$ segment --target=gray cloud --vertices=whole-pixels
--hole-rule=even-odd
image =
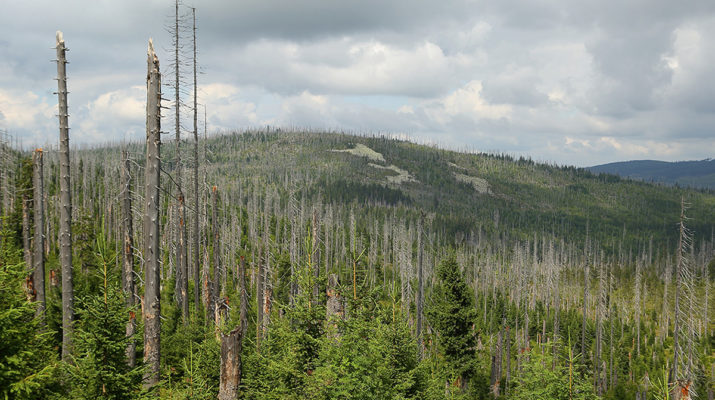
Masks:
[[[199,102],[207,105],[209,130],[238,129],[269,124],[358,131],[393,132],[444,145],[511,152],[543,160],[584,165],[630,158],[690,159],[712,157],[715,117],[715,81],[710,70],[715,60],[715,4],[710,0],[677,2],[662,0],[605,1],[449,0],[381,1],[253,0],[239,2],[217,1],[196,5],[201,69]],[[72,0],[60,2],[9,2],[0,17],[0,126],[32,142],[56,141],[54,63],[54,30],[63,29],[69,47],[70,109],[74,144],[142,137],[146,40],[154,36],[167,81],[171,79],[170,60],[171,39],[164,28],[171,23],[173,3],[163,0],[98,3]],[[185,2],[181,9],[185,16],[192,4]]]

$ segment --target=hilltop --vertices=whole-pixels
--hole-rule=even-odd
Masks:
[[[656,182],[687,187],[700,188],[715,190],[715,160],[711,159],[706,159],[695,161],[688,161],[668,162],[652,160],[639,160],[609,163],[587,168],[594,173],[604,173],[613,174],[632,179],[652,182]]]

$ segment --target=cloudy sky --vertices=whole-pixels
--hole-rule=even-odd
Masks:
[[[260,0],[183,2],[181,14],[197,7],[200,77],[199,102],[206,105],[209,132],[270,126],[342,130],[360,133],[389,133],[452,148],[501,152],[530,156],[536,160],[583,166],[628,159],[682,160],[715,157],[715,4],[710,0],[401,0]],[[172,23],[173,1],[167,0],[79,1],[34,1],[4,0],[0,17],[0,128],[20,138],[26,147],[57,143],[56,92],[54,55],[55,30],[62,30],[68,47],[71,143],[78,144],[143,139],[147,40],[153,37],[168,82],[171,78],[172,39],[166,28]],[[188,102],[192,92],[188,78],[184,96]],[[184,40],[186,57],[190,56],[191,44]],[[163,126],[169,131],[173,125],[168,119]],[[182,66],[190,78],[190,63]],[[192,126],[189,117],[182,124]]]

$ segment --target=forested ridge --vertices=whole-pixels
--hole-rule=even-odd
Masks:
[[[62,279],[59,256],[60,154],[52,148],[30,154],[3,147],[1,278],[0,387],[7,398],[217,398],[365,398],[653,399],[712,396],[715,334],[712,319],[714,197],[711,192],[658,186],[503,155],[456,152],[379,136],[357,136],[339,133],[268,130],[216,134],[198,142],[198,204],[194,204],[191,148],[186,146],[182,191],[177,190],[174,145],[162,147],[158,201],[160,328],[156,384],[147,385],[151,367],[145,357],[145,279],[146,152],[143,142],[73,150],[70,167],[72,208],[73,344],[63,362]],[[40,252],[44,263],[45,311],[41,311],[34,269]],[[42,250],[37,254],[37,204],[42,204]],[[37,192],[37,159],[42,160],[43,191]],[[189,223],[198,216],[198,231]]]

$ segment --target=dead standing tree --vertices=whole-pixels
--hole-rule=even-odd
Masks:
[[[126,298],[126,305],[129,312],[129,319],[126,326],[126,337],[133,338],[136,330],[136,322],[134,309],[134,273],[133,266],[134,262],[133,249],[133,226],[131,204],[131,177],[130,162],[127,151],[123,149],[122,154],[121,180],[122,184],[121,200],[122,202],[122,224],[124,245],[123,246],[123,265],[122,274],[123,288]],[[136,344],[131,338],[127,344],[126,352],[128,365],[132,367],[135,365],[135,360]]]
[[[72,246],[72,235],[71,224],[72,210],[70,174],[69,136],[66,67],[66,49],[62,34],[59,30],[56,35],[57,68],[59,115],[60,145],[60,230],[59,235],[61,272],[62,278],[62,360],[68,361],[71,353],[74,314],[73,291]]]
[[[246,310],[248,299],[245,288],[246,287],[245,276],[245,259],[241,256],[238,277],[239,290],[241,299],[239,315],[239,324],[227,335],[222,333],[220,337],[221,346],[220,381],[218,397],[219,400],[234,400],[238,398],[238,392],[241,380],[241,372],[242,364],[241,355],[243,338],[245,337],[247,325]]]
[[[144,238],[145,279],[144,336],[144,361],[147,367],[144,377],[145,387],[150,388],[159,382],[160,374],[160,289],[159,240],[160,236],[159,223],[160,155],[160,123],[161,79],[159,63],[150,38],[148,50],[147,93],[146,126],[146,141],[147,151],[145,173],[145,213],[143,222]]]
[[[197,65],[196,61],[197,57],[196,42],[196,25],[195,8],[192,8],[193,28],[193,80],[194,84],[193,97],[193,127],[194,145],[193,150],[194,154],[194,166],[193,170],[194,180],[194,204],[195,210],[194,214],[192,238],[194,290],[194,294],[195,308],[198,316],[200,309],[200,286],[199,265],[199,238],[200,234],[199,229],[199,184],[198,177],[199,163],[198,140],[197,109]]]
[[[43,153],[42,149],[36,149],[33,155],[33,171],[34,193],[34,223],[35,229],[34,234],[33,277],[36,300],[38,304],[37,313],[43,324],[46,306],[45,291],[45,284],[44,280],[45,276],[44,259],[44,205],[43,200],[44,192],[43,169]]]

